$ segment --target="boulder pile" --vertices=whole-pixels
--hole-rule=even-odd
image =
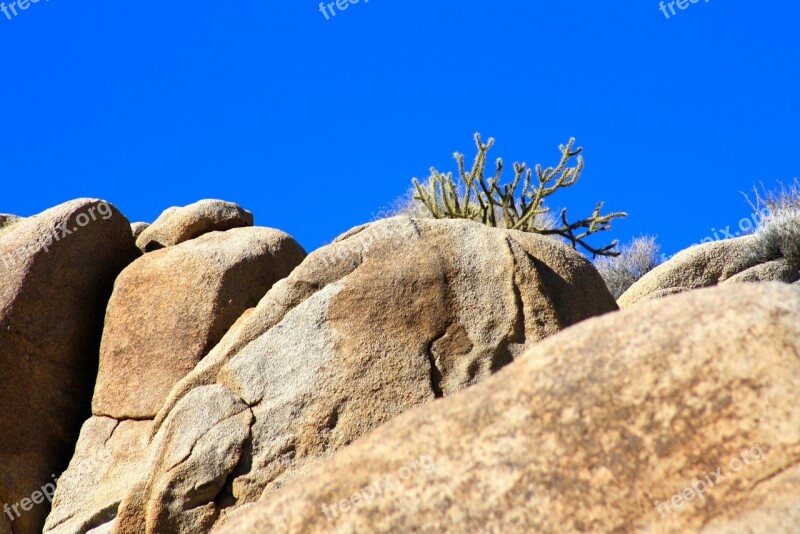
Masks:
[[[154,223],[132,223],[106,201],[81,198],[27,218],[0,214],[0,507],[0,534],[271,532],[794,532],[800,521],[800,413],[794,401],[800,386],[800,290],[788,265],[753,260],[747,238],[692,248],[640,279],[616,304],[591,261],[554,238],[462,221],[393,217],[358,227],[308,255],[288,233],[254,225],[253,214],[235,204],[214,199],[166,210]]]

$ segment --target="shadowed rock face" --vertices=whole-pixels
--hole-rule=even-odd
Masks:
[[[82,532],[103,524],[114,517],[121,499],[135,482],[143,467],[155,416],[174,384],[190,372],[247,309],[255,306],[276,281],[288,275],[305,257],[303,249],[288,234],[268,228],[237,228],[222,232],[212,232],[178,245],[146,254],[127,267],[118,277],[107,309],[100,353],[100,363],[93,403],[93,417],[85,424],[68,470],[62,477],[46,527],[65,532]]]
[[[136,239],[136,245],[144,252],[149,252],[181,243],[198,237],[206,233],[214,231],[224,231],[234,228],[254,226],[254,219],[252,213],[232,203],[220,200],[206,199],[184,207],[173,207],[166,210],[148,227],[141,229]]]
[[[472,389],[401,415],[339,453],[315,471],[262,501],[229,515],[219,533],[272,532],[728,532],[796,532],[800,517],[800,412],[796,399],[800,381],[800,288],[774,283],[718,287],[674,296],[587,321],[540,342],[497,375]]]
[[[358,228],[311,255],[285,279],[279,282],[172,391],[155,420],[152,437],[137,483],[124,494],[113,526],[116,532],[193,532],[207,530],[229,511],[272,492],[317,466],[323,459],[410,408],[459,391],[483,380],[513,360],[527,347],[569,325],[617,308],[599,275],[584,257],[554,240],[540,236],[488,228],[468,221],[413,220],[401,216]],[[52,532],[71,531],[53,521]],[[97,522],[111,521],[110,513]]]
[[[712,242],[694,246],[681,252],[673,258],[649,272],[629,288],[618,300],[620,307],[625,308],[637,303],[655,299],[695,289],[730,283],[777,281],[787,283],[794,283],[800,280],[800,272],[795,265],[783,258],[764,261],[757,252],[757,234],[743,237]]]
[[[83,199],[66,203],[14,224],[0,233],[0,416],[0,502],[13,505],[30,496],[65,468],[73,451],[80,427],[89,414],[91,395],[97,371],[97,356],[106,304],[117,274],[138,255],[127,219],[113,207],[99,200]],[[13,522],[13,533],[40,532],[49,508],[49,501],[44,501],[21,513]],[[0,525],[9,518],[4,513]]]

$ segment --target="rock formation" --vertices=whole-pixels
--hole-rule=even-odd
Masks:
[[[266,228],[236,228],[223,232],[215,231],[177,245],[145,254],[125,269],[117,279],[106,313],[97,380],[94,393],[92,417],[84,426],[71,464],[61,480],[47,528],[68,532],[83,532],[114,517],[118,503],[133,484],[142,468],[154,418],[172,387],[195,367],[246,310],[256,305],[273,284],[290,273],[305,258],[305,253],[296,241],[283,232]]]
[[[776,281],[791,283],[800,280],[800,270],[783,258],[766,261],[757,253],[759,235],[749,235],[742,237],[712,242],[694,246],[681,252],[671,259],[648,273],[629,288],[618,300],[620,307],[625,308],[637,303],[695,289],[730,283]]]
[[[231,515],[219,534],[254,532],[762,532],[795,532],[800,520],[800,408],[795,401],[800,384],[800,289],[782,284],[744,284],[697,291],[640,305],[625,311],[586,321],[543,341],[487,382],[444,400],[408,411],[333,457],[316,471],[251,507]]]
[[[117,534],[287,532],[796,532],[800,517],[800,411],[794,401],[800,386],[800,252],[797,214],[765,222],[755,235],[690,248],[638,280],[616,303],[588,258],[555,239],[467,221],[394,217],[357,227],[308,256],[293,238],[278,230],[253,226],[253,214],[234,204],[212,199],[166,210],[153,224],[133,223],[106,202],[82,198],[26,219],[0,214],[0,534]]]
[[[289,277],[277,283],[253,310],[175,387],[157,417],[140,480],[124,495],[113,523],[115,532],[196,532],[210,529],[224,514],[276,490],[314,468],[337,451],[410,408],[459,391],[487,378],[518,356],[526,347],[579,321],[617,308],[597,272],[583,256],[550,238],[519,232],[493,229],[468,221],[411,220],[400,216],[355,229],[333,243],[311,254]],[[60,528],[55,518],[64,496],[48,524],[52,532],[72,532],[74,527]],[[95,506],[94,518],[102,516]]]
[[[97,356],[105,310],[115,277],[137,256],[128,220],[112,206],[99,200],[81,199],[60,205],[35,216],[17,222],[0,232],[0,408],[0,503],[19,507],[14,511],[0,515],[0,533],[17,533],[40,532],[49,508],[48,500],[31,505],[30,497],[67,467],[81,425],[89,414],[92,391],[97,371]]]

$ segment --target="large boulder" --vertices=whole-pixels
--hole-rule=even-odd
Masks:
[[[582,323],[543,341],[487,382],[447,399],[406,413],[344,450],[309,475],[258,503],[230,515],[219,533],[272,532],[754,532],[795,533],[800,520],[800,407],[796,401],[800,383],[800,288],[770,282],[705,289],[652,302]]]
[[[198,237],[206,233],[214,231],[223,231],[235,228],[253,226],[254,220],[252,213],[232,203],[220,200],[206,199],[184,207],[171,207],[166,210],[149,226],[141,230],[136,240],[136,244],[143,252],[147,252],[175,245]]]
[[[484,379],[513,360],[530,345],[576,322],[617,309],[598,272],[582,255],[548,237],[490,228],[470,221],[413,220],[399,216],[354,229],[330,245],[313,253],[287,278],[277,283],[253,310],[175,387],[156,418],[143,476],[122,502],[113,526],[116,532],[194,532],[208,530],[223,514],[274,491],[316,466],[328,456],[412,407],[455,393]]]
[[[91,394],[96,374],[104,311],[118,273],[138,255],[127,219],[114,207],[100,200],[82,199],[66,203],[14,224],[0,234],[0,370],[0,504],[8,504],[14,511],[0,515],[0,532],[40,532],[49,508],[49,499],[42,500],[40,489],[64,470],[72,453],[82,423],[90,413]]]
[[[83,427],[74,457],[60,482],[45,530],[61,532],[83,532],[114,519],[119,503],[143,469],[154,418],[172,387],[200,361],[246,310],[255,306],[274,283],[288,275],[305,257],[305,252],[293,238],[277,230],[256,227],[231,229],[225,232],[213,232],[172,247],[146,254],[126,268],[117,279],[107,310],[100,355],[99,371],[93,399],[93,416]]]
[[[629,288],[618,300],[620,307],[625,308],[637,303],[691,290],[728,283],[777,281],[791,283],[798,281],[800,277],[798,267],[784,258],[765,258],[759,251],[761,234],[755,234],[742,237],[711,242],[693,246],[681,252],[668,261],[649,272]]]
[[[226,232],[213,232],[181,244],[144,255],[123,271],[116,281],[106,314],[98,375],[93,400],[93,414],[118,419],[153,419],[172,387],[191,370],[217,343],[244,311],[255,306],[275,282],[287,276],[305,258],[305,252],[295,240],[281,231],[261,227],[232,229]]]

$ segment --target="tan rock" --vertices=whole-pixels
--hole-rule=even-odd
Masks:
[[[15,224],[0,234],[0,370],[0,504],[17,505],[62,472],[70,459],[82,423],[89,414],[92,386],[97,372],[97,358],[104,311],[116,276],[137,255],[127,219],[113,207],[99,200],[81,199],[66,203]],[[49,508],[49,501],[45,500],[20,513],[11,523],[14,533],[40,532]]]
[[[629,288],[618,300],[620,307],[625,308],[637,303],[691,290],[726,283],[733,283],[757,281],[793,281],[788,264],[784,261],[764,263],[757,253],[757,235],[749,235],[743,237],[712,242],[694,246],[681,252],[673,258],[649,272]]]
[[[152,420],[136,421],[131,420],[119,421],[107,417],[93,416],[84,424],[69,467],[60,478],[51,513],[47,519],[44,532],[61,534],[86,532],[113,520],[122,497],[135,485],[146,466],[145,452],[149,443],[153,424]]]
[[[200,201],[184,207],[173,207],[164,211],[152,225],[142,231],[136,241],[137,246],[144,252],[150,252],[161,248],[173,246],[212,231],[223,231],[235,228],[253,226],[253,214],[230,202],[209,199]]]
[[[787,283],[794,283],[800,280],[800,271],[788,261],[783,258],[753,266],[727,279],[722,283],[741,283],[756,282],[777,281]]]
[[[181,399],[167,418],[153,441],[155,450],[168,450],[167,454],[152,456],[145,472],[157,475],[140,481],[129,494],[127,501],[122,504],[114,531],[130,531],[132,525],[147,525],[151,532],[208,532],[219,514],[215,500],[222,491],[228,477],[236,467],[250,433],[253,417],[252,409],[236,395],[220,384],[197,388]],[[196,485],[197,473],[203,473],[203,485]]]
[[[470,390],[405,413],[344,450],[304,478],[229,518],[219,533],[272,532],[760,532],[795,533],[800,514],[800,406],[795,402],[800,385],[800,289],[790,285],[767,283],[705,289],[649,303],[582,323],[539,343],[496,376]]]
[[[255,306],[275,282],[287,276],[305,258],[305,252],[288,234],[268,228],[238,228],[223,232],[213,232],[178,245],[144,255],[123,271],[118,278],[108,306],[100,354],[100,363],[93,403],[93,414],[118,419],[153,419],[172,387],[196,366],[244,311]]]
[[[82,532],[109,532],[113,530],[121,498],[129,493],[135,496],[148,494],[147,481],[140,478],[142,474],[153,468],[164,472],[164,486],[171,484],[191,501],[184,503],[189,511],[179,519],[201,525],[208,514],[205,509],[192,506],[191,499],[212,499],[224,483],[226,475],[233,469],[253,419],[249,408],[224,388],[217,386],[197,389],[184,399],[154,439],[156,446],[167,439],[171,444],[176,456],[161,459],[170,465],[151,466],[153,458],[145,455],[151,436],[153,421],[116,421],[110,418],[92,417],[83,428],[76,454],[59,484],[52,512],[47,521],[45,532],[55,534]],[[182,487],[182,481],[190,479],[185,473],[197,470],[208,470],[207,463],[217,469],[214,484],[190,488]],[[210,408],[203,419],[190,423],[181,420],[184,406],[201,401]],[[171,524],[159,523],[159,532],[173,532]],[[225,443],[225,447],[218,447],[218,443]]]
[[[306,256],[301,247],[286,233],[266,228],[239,228],[223,232],[213,232],[173,247],[147,254],[130,265],[118,278],[107,309],[94,402],[94,416],[84,426],[74,457],[59,486],[45,531],[58,533],[85,532],[94,528],[104,528],[115,518],[120,502],[146,471],[146,454],[153,428],[152,420],[172,386],[195,366],[246,309],[251,309],[277,280],[287,275]]]
[[[583,256],[550,238],[518,232],[493,229],[468,221],[413,220],[399,216],[356,229],[310,256],[286,279],[279,281],[252,312],[231,330],[199,365],[173,388],[155,423],[164,438],[154,440],[148,454],[154,458],[140,484],[127,494],[114,525],[115,532],[195,532],[205,530],[227,512],[274,491],[303,474],[336,451],[412,407],[454,393],[483,380],[517,357],[526,347],[574,323],[617,308],[598,273]],[[243,441],[241,433],[246,418],[236,423],[231,433],[218,432],[202,452],[166,436],[194,435],[196,426],[222,417],[205,392],[209,387],[225,398],[239,399],[253,416]],[[174,473],[168,468],[178,456],[193,468]]]

